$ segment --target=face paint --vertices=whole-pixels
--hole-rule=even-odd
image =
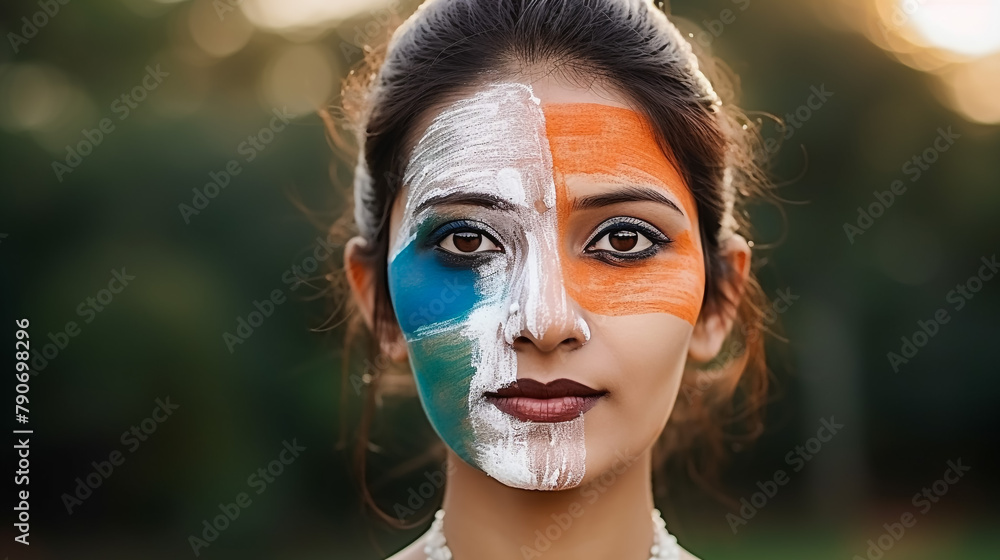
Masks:
[[[506,414],[485,399],[484,394],[511,385],[517,378],[517,356],[511,343],[524,332],[540,340],[553,325],[573,322],[587,340],[590,326],[574,310],[574,301],[595,314],[669,313],[694,324],[705,285],[699,239],[685,230],[672,238],[665,257],[618,267],[572,251],[563,243],[572,206],[567,179],[584,176],[617,185],[648,185],[670,194],[694,224],[695,204],[681,177],[666,160],[642,118],[630,110],[591,104],[551,105],[542,106],[529,87],[521,84],[495,84],[470,98],[453,103],[435,119],[415,147],[404,177],[406,202],[398,235],[389,253],[389,285],[395,312],[407,342],[420,397],[432,425],[448,446],[464,460],[507,485],[527,489],[562,489],[579,485],[585,473],[584,415],[565,422],[528,422]],[[502,250],[460,256],[449,253],[437,245],[462,223],[490,234]]]
[[[570,308],[558,263],[556,196],[544,119],[539,102],[526,85],[499,84],[449,107],[434,120],[415,148],[404,178],[408,193],[398,239],[390,251],[389,280],[393,304],[410,349],[410,357],[422,401],[435,430],[459,456],[505,484],[526,489],[557,489],[575,486],[583,479],[585,460],[583,416],[564,422],[542,423],[523,421],[504,413],[485,400],[483,394],[511,385],[517,378],[516,356],[510,342],[525,330],[540,338],[554,321],[565,320]],[[492,207],[473,213],[492,229],[504,251],[478,256],[475,260],[442,253],[432,232],[456,219],[434,202],[457,197],[490,197]],[[451,283],[461,295],[449,302],[442,296],[434,313],[434,297]],[[460,216],[469,219],[469,210]]]
[[[696,209],[694,200],[682,177],[664,156],[652,130],[639,114],[627,109],[597,104],[554,104],[544,106],[549,141],[553,159],[558,205],[560,238],[564,238],[568,219],[571,213],[571,200],[566,181],[576,175],[620,185],[649,185],[670,194],[694,224]],[[705,282],[702,250],[698,234],[688,230],[672,237],[669,263],[652,259],[641,261],[627,267],[608,267],[606,263],[593,259],[583,259],[564,254],[562,259],[569,296],[588,310],[601,315],[630,315],[654,312],[670,313],[694,325],[700,311]]]

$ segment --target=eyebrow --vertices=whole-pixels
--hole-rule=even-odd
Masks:
[[[502,211],[512,211],[516,206],[509,201],[496,196],[484,193],[466,192],[455,192],[449,194],[430,197],[419,204],[414,213],[418,214],[427,207],[438,205],[468,205],[475,206]]]
[[[668,206],[682,215],[685,213],[669,198],[657,189],[634,186],[630,186],[610,193],[580,197],[575,199],[572,204],[572,210],[578,210],[598,208],[614,204],[629,202],[653,202]]]

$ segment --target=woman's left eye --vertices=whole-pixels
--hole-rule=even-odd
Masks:
[[[640,257],[650,253],[655,253],[657,247],[670,242],[668,238],[652,226],[641,220],[630,218],[622,217],[606,221],[597,228],[599,232],[591,238],[586,247],[586,252],[601,253],[613,256],[628,257]]]
[[[601,250],[622,253],[633,253],[642,251],[652,246],[652,242],[639,231],[626,229],[622,229],[607,233],[590,245],[593,250]]]

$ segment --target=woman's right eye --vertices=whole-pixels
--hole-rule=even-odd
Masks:
[[[481,232],[473,231],[461,231],[448,234],[437,245],[450,253],[459,254],[469,254],[489,252],[498,252],[502,251],[493,240]]]

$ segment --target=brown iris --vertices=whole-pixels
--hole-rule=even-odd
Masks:
[[[456,249],[462,252],[475,252],[482,245],[482,235],[474,232],[461,232],[453,234],[453,242]]]
[[[609,243],[616,251],[625,252],[629,251],[636,247],[638,240],[638,233],[634,231],[624,230],[609,233]]]

